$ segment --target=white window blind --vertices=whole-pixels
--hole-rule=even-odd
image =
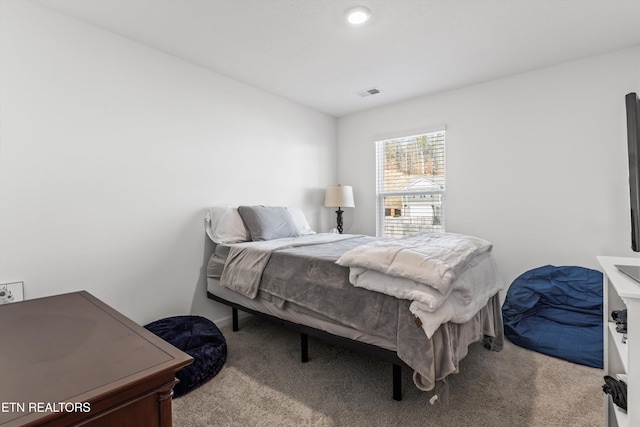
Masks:
[[[375,142],[376,148],[377,212],[377,236],[399,237],[413,233],[425,231],[444,231],[445,162],[445,133],[444,126],[441,130],[390,139],[382,139]]]

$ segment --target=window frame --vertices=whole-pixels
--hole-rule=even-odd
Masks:
[[[443,233],[446,229],[445,219],[446,217],[446,197],[447,153],[447,129],[445,124],[440,124],[429,127],[374,136],[375,155],[375,164],[376,208],[376,236],[385,237],[384,231],[385,209],[384,201],[385,197],[420,196],[428,196],[437,195],[441,197],[440,214],[440,228]],[[379,174],[384,173],[384,164],[381,168],[379,161],[384,158],[384,142],[396,139],[406,139],[439,132],[444,132],[443,160],[444,164],[444,183],[442,189],[432,190],[392,191],[383,191],[381,187],[385,184]]]

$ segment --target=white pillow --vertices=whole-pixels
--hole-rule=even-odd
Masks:
[[[211,240],[218,244],[244,242],[249,241],[248,233],[240,216],[237,207],[226,205],[219,205],[208,209],[205,216],[205,226],[207,234]]]
[[[287,207],[287,211],[289,212],[292,217],[297,229],[299,234],[302,235],[317,234],[310,226],[303,212],[300,208],[291,207]]]

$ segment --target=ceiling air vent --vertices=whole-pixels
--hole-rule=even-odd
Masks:
[[[360,96],[361,97],[367,97],[373,95],[379,94],[381,91],[377,88],[373,87],[375,88],[372,88],[356,92],[356,94]]]

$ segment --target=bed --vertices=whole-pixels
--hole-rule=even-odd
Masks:
[[[434,397],[445,402],[448,395],[447,376],[458,372],[459,362],[466,356],[470,343],[481,341],[491,350],[500,351],[503,343],[502,318],[498,293],[503,285],[491,254],[492,244],[478,238],[450,233],[423,233],[400,239],[389,239],[358,235],[313,232],[300,209],[268,206],[217,206],[206,210],[205,223],[207,234],[216,245],[207,265],[207,294],[209,298],[232,307],[233,329],[238,330],[238,309],[270,319],[301,333],[301,360],[308,360],[307,339],[309,335],[350,347],[390,362],[393,367],[393,399],[401,400],[401,371],[404,366],[413,370],[413,383],[421,390],[435,392]]]

